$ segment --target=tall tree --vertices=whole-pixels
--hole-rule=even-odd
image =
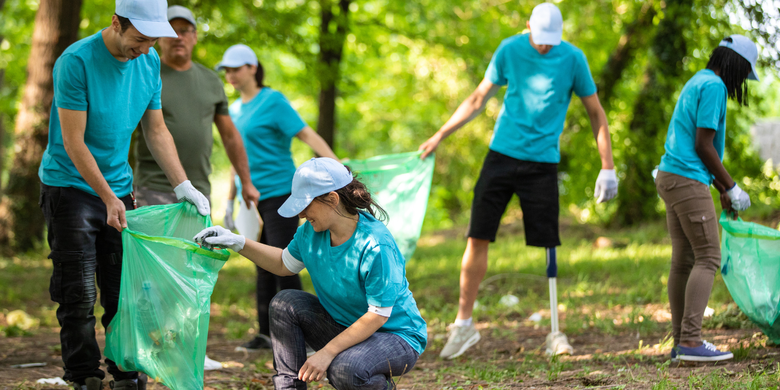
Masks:
[[[611,106],[611,100],[615,94],[615,86],[622,78],[624,70],[631,64],[636,50],[644,46],[648,36],[652,35],[653,27],[653,19],[656,14],[652,0],[644,3],[639,10],[636,18],[625,26],[624,31],[619,40],[617,45],[610,56],[600,74],[598,85],[598,89],[599,97],[606,110]]]
[[[20,108],[16,118],[14,149],[15,153],[9,175],[8,186],[0,204],[0,247],[28,250],[42,238],[44,222],[42,214],[38,208],[39,180],[37,174],[43,152],[47,143],[49,119],[53,96],[52,72],[55,61],[68,46],[77,40],[82,0],[41,0],[36,13],[31,52],[28,62],[28,75]]]
[[[340,66],[342,59],[343,50],[348,30],[350,0],[321,0],[321,21],[319,41],[320,50],[318,72],[321,89],[319,99],[319,115],[317,131],[333,149],[334,144],[336,109],[336,100],[338,92],[337,85],[340,78]]]
[[[696,23],[693,17],[693,0],[666,0],[662,18],[650,47],[651,54],[645,71],[642,89],[634,105],[633,117],[629,125],[628,142],[625,151],[626,177],[621,183],[620,195],[618,199],[618,220],[623,225],[631,225],[655,218],[657,214],[655,208],[657,196],[652,171],[659,162],[664,142],[662,137],[665,133],[674,107],[673,96],[680,86],[682,76],[684,72],[683,60],[687,54],[687,43],[685,37],[685,30]]]
[[[4,119],[2,113],[0,113],[0,194],[2,194],[2,174],[4,166],[5,150],[5,134]],[[0,69],[0,90],[2,90],[3,83],[5,74],[5,69]],[[2,11],[5,4],[5,0],[0,0],[0,15]],[[4,39],[3,35],[0,33],[0,43],[2,43]]]

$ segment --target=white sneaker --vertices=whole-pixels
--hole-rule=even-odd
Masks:
[[[546,355],[560,355],[564,354],[573,355],[573,348],[569,343],[566,335],[561,332],[555,332],[547,335],[546,340]]]
[[[446,359],[452,359],[461,355],[469,348],[475,344],[480,340],[481,336],[472,323],[470,326],[461,326],[451,325],[450,333],[448,340],[440,354],[440,357]]]
[[[219,362],[211,359],[207,356],[205,356],[204,369],[204,370],[208,371],[209,370],[218,370],[223,368],[222,363]]]

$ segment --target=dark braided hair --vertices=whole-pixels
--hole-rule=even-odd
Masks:
[[[338,195],[342,204],[348,213],[352,216],[357,215],[360,210],[366,211],[375,218],[385,222],[388,218],[387,212],[375,202],[366,186],[354,176],[352,181],[344,187],[335,191]],[[329,193],[317,196],[314,200],[334,206],[325,199]],[[351,171],[347,166],[347,171]]]
[[[718,72],[720,76],[727,88],[727,95],[729,99],[736,100],[740,105],[748,106],[748,87],[747,78],[752,70],[750,62],[730,48],[723,46],[719,46],[713,51],[706,68]],[[732,38],[728,37],[724,41],[732,42]]]

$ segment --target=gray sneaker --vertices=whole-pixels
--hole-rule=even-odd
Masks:
[[[76,383],[72,383],[73,389],[78,390],[86,389],[87,390],[102,390],[102,379],[95,377],[90,377],[85,379],[85,384],[81,385]]]
[[[440,357],[446,359],[452,359],[461,355],[469,348],[478,342],[481,338],[479,333],[473,325],[467,326],[458,326],[452,325],[447,342],[440,354]]]

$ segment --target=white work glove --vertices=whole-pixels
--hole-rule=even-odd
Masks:
[[[731,204],[734,209],[738,211],[742,211],[748,208],[751,204],[749,195],[745,192],[735,183],[733,187],[727,191],[727,193],[731,201]]]
[[[615,171],[614,169],[601,169],[596,182],[595,187],[594,195],[597,199],[597,203],[602,203],[611,200],[617,195],[618,187],[618,183]]]
[[[224,225],[227,229],[232,231],[236,229],[235,224],[233,217],[234,207],[234,199],[228,199],[226,205],[225,215],[224,220]]]
[[[214,226],[205,229],[198,233],[193,239],[196,243],[210,248],[213,247],[228,248],[236,252],[241,251],[244,247],[246,241],[244,236],[238,235],[220,226]]]
[[[186,201],[196,206],[198,213],[205,216],[210,215],[210,207],[208,199],[191,184],[190,180],[186,180],[173,189],[179,201]]]

